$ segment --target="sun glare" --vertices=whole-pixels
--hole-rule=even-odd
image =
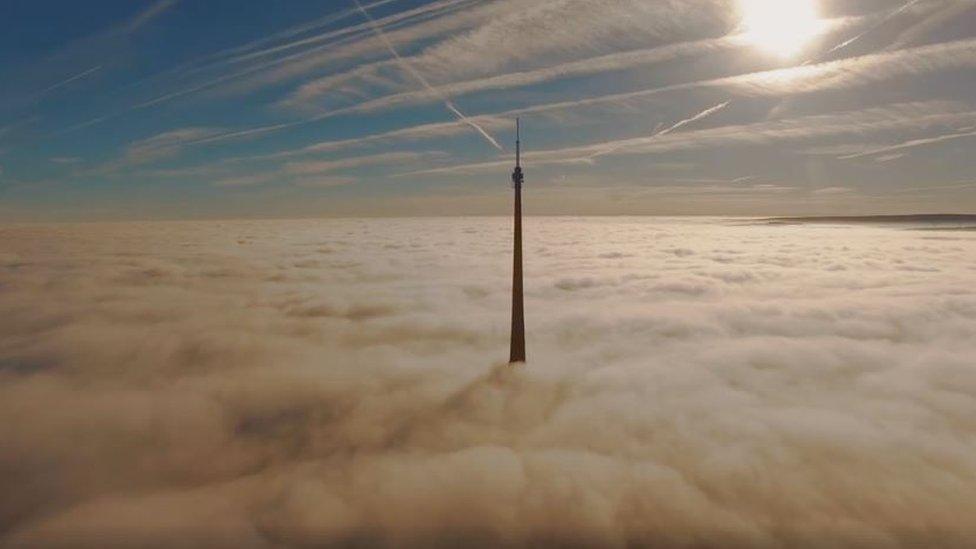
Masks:
[[[739,0],[742,17],[742,27],[747,38],[758,47],[768,52],[785,57],[796,55],[823,29],[824,23],[820,17],[817,0]]]

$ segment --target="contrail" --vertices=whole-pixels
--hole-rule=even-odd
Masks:
[[[829,54],[846,47],[864,37],[880,27],[893,18],[899,15],[919,2],[921,0],[911,0],[900,8],[890,13],[875,24],[864,31],[848,40],[847,40],[827,51],[824,55]]]
[[[726,107],[733,102],[730,100],[725,102],[715,105],[706,109],[695,115],[677,122],[674,124],[662,130],[654,132],[653,137],[655,138],[667,135],[687,125],[708,117]],[[595,153],[587,158],[591,160],[596,158],[614,153],[620,149],[620,146]]]
[[[367,20],[371,29],[383,42],[398,64],[426,88],[442,100],[447,109],[453,113],[460,121],[474,129],[494,147],[500,151],[504,151],[503,147],[483,128],[464,114],[454,105],[450,99],[436,88],[406,60],[399,54],[395,47],[365,8],[361,5],[360,0],[353,0],[359,10]]]
[[[705,118],[727,107],[732,101],[730,100],[711,107],[689,118],[682,120],[667,128],[657,133],[656,136],[663,136],[694,122]]]
[[[39,95],[43,95],[62,87],[75,81],[81,79],[102,69],[102,66],[97,66],[83,72],[53,85],[39,92]]]
[[[976,131],[963,131],[960,132],[918,139],[915,139],[894,145],[872,149],[857,153],[838,156],[837,159],[844,160],[854,159],[894,152],[913,148],[921,146],[946,142],[972,137],[976,137]]]
[[[834,52],[842,49],[859,40],[868,34],[879,28],[890,20],[918,3],[921,0],[909,0],[907,3],[889,13],[878,22],[859,34],[835,46],[829,50],[813,58],[804,61],[800,66],[806,66],[815,62]],[[681,122],[661,133],[669,133],[688,123],[704,118],[732,103],[732,99],[725,103],[708,110],[685,121]],[[782,103],[770,111],[770,115],[777,110]]]

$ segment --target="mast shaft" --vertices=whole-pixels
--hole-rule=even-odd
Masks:
[[[516,167],[512,175],[515,196],[514,207],[514,254],[513,277],[512,322],[510,360],[511,364],[526,362],[524,314],[523,277],[522,238],[522,205],[521,194],[524,177],[520,163],[520,124],[517,118]]]

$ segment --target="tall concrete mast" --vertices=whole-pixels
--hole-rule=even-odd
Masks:
[[[522,189],[524,178],[520,162],[520,122],[517,118],[516,123],[517,138],[516,151],[516,166],[512,176],[515,196],[514,215],[514,257],[513,280],[512,322],[510,364],[526,362],[524,315],[523,282],[522,237]]]

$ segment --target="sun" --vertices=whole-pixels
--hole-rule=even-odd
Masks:
[[[817,35],[824,29],[825,23],[821,18],[817,0],[739,0],[743,30],[747,39],[758,47],[768,52],[785,57],[791,57],[799,53]]]

